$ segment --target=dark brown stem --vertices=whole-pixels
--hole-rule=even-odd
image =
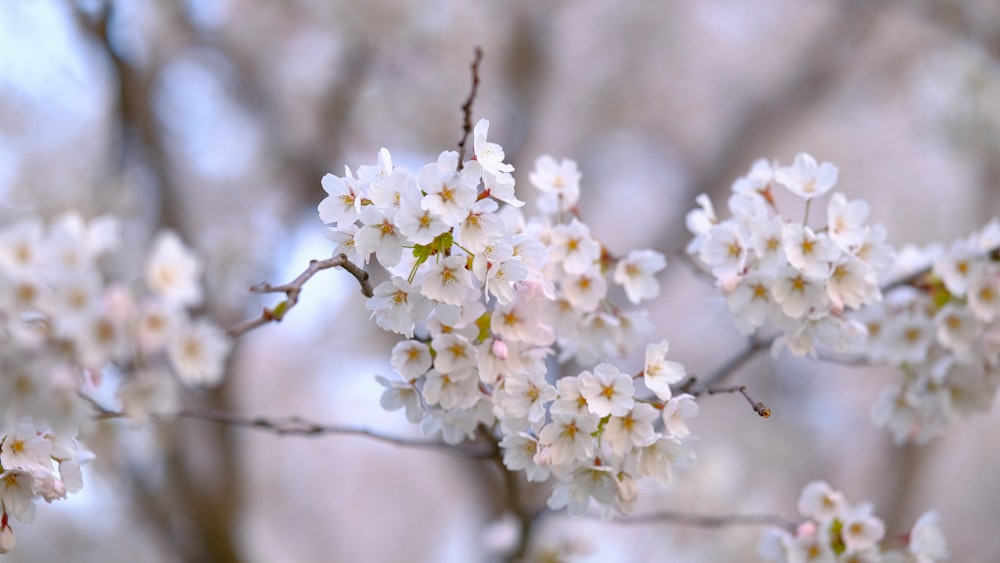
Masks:
[[[471,88],[468,96],[461,107],[463,115],[463,133],[461,139],[457,144],[459,151],[459,156],[458,169],[462,168],[467,150],[467,143],[469,135],[472,133],[472,110],[480,82],[479,69],[483,56],[483,52],[480,47],[476,47],[474,51],[474,58],[471,64]]]
[[[495,459],[496,454],[493,446],[486,448],[479,444],[452,445],[438,441],[407,438],[386,434],[378,431],[356,426],[322,424],[297,416],[274,418],[260,417],[249,417],[227,412],[186,408],[174,415],[179,418],[207,421],[229,426],[257,430],[275,434],[279,436],[297,436],[314,437],[326,435],[357,435],[400,446],[435,450],[471,459]],[[123,419],[128,417],[124,413],[105,409],[87,398],[96,411],[95,418],[101,420]],[[169,417],[155,417],[163,420]]]
[[[609,523],[626,525],[660,523],[670,523],[705,528],[717,528],[739,526],[774,526],[791,531],[795,529],[798,523],[780,516],[768,514],[703,515],[674,511],[664,511],[645,515],[634,515],[624,518],[610,520]]]
[[[373,289],[369,279],[369,274],[362,268],[352,263],[343,253],[325,260],[311,260],[308,267],[297,277],[289,283],[275,286],[265,283],[259,284],[250,288],[252,293],[285,293],[286,299],[272,308],[264,308],[260,316],[245,321],[229,329],[227,333],[232,337],[239,337],[253,329],[272,322],[280,322],[284,317],[298,302],[299,296],[305,283],[317,273],[323,270],[340,267],[356,278],[359,283],[362,294],[369,298],[373,296]]]
[[[709,388],[706,390],[709,395],[724,393],[740,393],[747,401],[756,413],[763,418],[769,418],[771,414],[771,410],[762,402],[755,402],[748,392],[746,386],[734,386],[736,387],[716,388]]]

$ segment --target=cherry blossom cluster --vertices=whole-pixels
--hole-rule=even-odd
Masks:
[[[808,520],[797,527],[794,532],[776,528],[767,528],[758,547],[758,554],[766,560],[777,563],[806,561],[818,563],[929,563],[946,559],[948,554],[944,533],[939,526],[937,512],[925,512],[915,523],[909,533],[897,538],[891,535],[887,538],[884,522],[873,514],[873,505],[869,503],[850,504],[842,492],[834,490],[826,482],[814,481],[805,486],[798,502],[798,511]]]
[[[202,297],[198,278],[202,267],[174,234],[165,231],[156,240],[147,262],[144,285],[108,280],[101,269],[102,258],[119,244],[118,224],[110,217],[86,222],[77,214],[66,214],[48,224],[28,218],[0,228],[0,424],[0,553],[10,551],[15,541],[9,518],[30,523],[37,498],[52,501],[82,489],[81,466],[94,457],[77,442],[79,432],[92,424],[93,410],[91,402],[109,373],[123,380],[116,392],[125,412],[131,416],[172,411],[176,407],[178,382],[190,385],[216,384],[222,374],[222,363],[230,345],[221,331],[211,323],[191,318],[187,309],[200,303]]]
[[[714,277],[741,332],[751,334],[767,323],[781,332],[773,351],[786,347],[796,356],[815,355],[817,342],[842,353],[864,338],[864,326],[843,313],[877,303],[881,298],[878,280],[894,263],[894,250],[885,243],[886,232],[882,224],[868,225],[869,206],[862,200],[849,200],[839,192],[830,196],[822,226],[810,226],[809,212],[814,202],[832,189],[837,182],[838,170],[832,163],[818,163],[811,155],[800,153],[790,167],[758,159],[747,175],[735,181],[727,204],[733,217],[720,221],[705,193],[696,198],[700,207],[688,213],[687,225],[694,237],[686,249],[694,260]],[[804,209],[781,213],[774,186],[781,186],[805,201]]]
[[[895,269],[901,279],[911,272],[929,270],[927,274],[888,292],[884,302],[860,316],[867,326],[869,336],[862,352],[871,363],[885,363],[900,367],[903,377],[901,382],[886,389],[873,407],[873,417],[878,424],[888,428],[898,443],[909,441],[922,443],[939,434],[952,422],[976,412],[989,411],[1000,379],[1000,223],[995,219],[979,231],[946,247],[904,248]]]
[[[686,375],[681,364],[667,360],[668,343],[649,344],[643,373],[630,376],[604,360],[630,353],[651,330],[644,315],[622,311],[608,299],[609,286],[619,284],[632,304],[658,296],[660,288],[655,276],[667,263],[657,251],[638,250],[616,259],[595,239],[577,214],[581,176],[574,161],[540,157],[529,179],[540,192],[538,217],[526,218],[514,190],[515,182],[501,146],[486,140],[489,122],[481,119],[474,129],[474,157],[462,163],[458,153],[447,151],[414,173],[393,165],[388,150],[380,150],[377,164],[322,178],[327,195],[317,210],[338,250],[367,265],[374,258],[390,275],[366,303],[379,327],[407,337],[393,348],[390,360],[399,378],[376,377],[385,388],[381,403],[388,410],[404,409],[408,420],[452,445],[485,433],[500,444],[506,466],[533,481],[557,480],[549,505],[583,513],[592,498],[607,510],[629,511],[637,497],[636,480],[646,476],[668,481],[671,465],[692,462],[686,419],[698,412],[691,395],[673,396],[671,387]],[[560,365],[569,360],[593,368],[571,375],[559,374]]]

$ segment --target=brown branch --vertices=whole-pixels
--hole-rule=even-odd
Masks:
[[[633,525],[640,524],[667,523],[685,525],[704,528],[719,528],[737,526],[775,526],[787,530],[793,530],[797,527],[798,523],[777,515],[763,514],[702,515],[675,511],[664,511],[655,513],[642,515],[635,515],[624,518],[614,519],[607,521],[613,524]],[[599,518],[599,515],[587,515],[588,517]]]
[[[400,446],[436,450],[466,458],[479,459],[494,459],[496,450],[492,445],[487,449],[472,445],[451,445],[443,442],[399,437],[358,426],[322,424],[297,416],[270,418],[260,416],[246,417],[234,413],[187,408],[177,412],[174,417],[212,422],[228,426],[251,429],[275,434],[279,436],[300,436],[313,437],[325,435],[354,435],[366,437]],[[108,420],[128,418],[125,413],[103,408],[91,399],[84,397],[95,409],[95,418],[99,420]],[[152,418],[169,418],[165,415]]]
[[[718,384],[736,372],[741,366],[752,358],[758,351],[770,348],[777,336],[762,339],[754,337],[750,338],[747,345],[740,351],[731,357],[723,364],[708,375],[700,382],[688,380],[683,383],[684,391],[696,397]]]
[[[518,545],[505,558],[508,563],[523,561],[527,554],[531,538],[531,533],[542,511],[530,510],[525,504],[522,499],[521,485],[517,471],[510,470],[503,462],[503,454],[498,441],[492,436],[482,430],[481,434],[486,435],[493,445],[492,459],[503,477],[506,496],[507,506],[517,519],[519,528]]]
[[[471,88],[468,96],[461,107],[463,115],[463,134],[461,139],[457,144],[459,151],[459,157],[458,168],[461,169],[463,165],[467,148],[467,140],[472,131],[472,107],[477,94],[480,82],[479,69],[483,56],[483,52],[480,47],[476,47],[474,51],[474,59],[470,66],[472,79]]]
[[[311,260],[306,270],[288,284],[273,286],[267,283],[262,283],[250,288],[251,293],[285,293],[286,299],[272,308],[264,308],[260,316],[250,319],[230,328],[227,332],[231,337],[239,337],[253,329],[271,322],[280,322],[284,317],[298,302],[299,296],[305,283],[318,272],[331,268],[340,267],[347,271],[358,280],[362,294],[369,298],[373,296],[373,289],[370,282],[368,273],[361,267],[354,264],[343,253],[331,258],[323,260]]]
[[[706,391],[710,395],[725,393],[740,393],[747,401],[755,412],[762,418],[769,418],[771,414],[771,410],[762,402],[755,402],[748,392],[746,386],[734,386],[736,387],[716,388],[707,388]]]

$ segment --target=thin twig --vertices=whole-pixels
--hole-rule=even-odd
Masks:
[[[642,515],[634,515],[623,518],[613,519],[607,522],[614,524],[630,525],[660,523],[668,523],[686,525],[704,528],[717,528],[737,526],[774,526],[789,530],[794,530],[798,523],[777,515],[761,514],[701,515],[676,511],[665,511]],[[600,517],[594,514],[595,518]]]
[[[727,378],[755,355],[758,351],[770,348],[777,336],[766,338],[751,338],[743,349],[731,357],[722,365],[696,384],[686,383],[687,388],[686,392],[694,396],[698,396]]]
[[[234,413],[187,408],[177,412],[174,417],[212,422],[229,426],[252,429],[275,434],[279,436],[299,436],[314,437],[324,435],[354,435],[366,437],[400,446],[436,450],[472,459],[493,459],[495,455],[495,448],[491,446],[487,449],[472,445],[451,445],[443,442],[400,437],[357,426],[323,424],[297,416],[270,418],[260,416],[246,417]],[[99,420],[121,419],[128,418],[126,413],[105,409],[89,398],[84,397],[96,409],[95,418]]]
[[[238,337],[253,329],[271,322],[280,322],[284,317],[298,302],[299,296],[304,285],[310,278],[320,271],[337,267],[343,268],[358,280],[362,294],[369,298],[373,296],[373,289],[370,282],[368,272],[353,263],[343,253],[329,259],[323,260],[311,260],[308,267],[298,277],[286,284],[275,286],[266,283],[262,283],[250,288],[251,293],[285,293],[286,299],[272,308],[264,308],[260,316],[250,319],[230,328],[227,332],[232,337]]]
[[[474,51],[474,58],[471,64],[471,74],[472,80],[470,92],[467,98],[461,107],[463,115],[463,134],[460,141],[457,144],[459,151],[458,168],[461,169],[465,160],[465,156],[467,148],[467,140],[472,131],[472,107],[477,94],[480,82],[479,69],[483,56],[483,52],[480,47],[476,47]]]
[[[749,394],[746,386],[734,386],[736,387],[716,388],[708,388],[706,392],[710,395],[725,393],[740,393],[747,401],[756,413],[763,418],[769,418],[771,414],[771,410],[762,402],[755,402],[754,400]]]

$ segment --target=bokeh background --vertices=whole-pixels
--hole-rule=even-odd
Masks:
[[[695,374],[710,371],[742,346],[742,339],[710,299],[712,292],[676,255],[687,241],[683,218],[699,192],[709,193],[721,210],[731,182],[761,156],[789,163],[802,150],[840,166],[840,191],[871,203],[873,220],[887,224],[890,242],[923,244],[963,237],[1000,213],[1000,4],[996,0],[764,1],[702,0],[698,2],[375,0],[0,0],[0,220],[76,209],[90,217],[112,212],[123,219],[128,239],[120,271],[133,270],[154,230],[172,228],[207,258],[208,313],[225,326],[255,314],[266,301],[247,294],[253,282],[283,282],[331,251],[316,213],[322,174],[373,162],[380,146],[390,148],[395,163],[414,169],[456,145],[474,45],[485,51],[474,115],[491,119],[490,139],[503,144],[525,200],[534,200],[526,175],[540,154],[575,158],[584,172],[582,216],[613,254],[648,246],[670,255],[662,296],[650,306],[656,335],[671,340],[672,356]],[[189,420],[136,427],[119,421],[100,424],[91,444],[101,458],[90,466],[84,493],[39,510],[35,524],[17,526],[18,546],[8,561],[487,561],[506,528],[495,467],[433,451],[406,449],[358,437],[286,438]],[[732,377],[773,409],[763,421],[736,395],[705,397],[694,425],[699,461],[666,491],[647,486],[638,511],[677,510],[701,514],[766,513],[794,517],[798,492],[811,479],[825,479],[855,501],[872,500],[891,534],[903,534],[925,508],[939,509],[955,562],[1000,561],[1000,453],[996,414],[974,418],[924,447],[896,447],[867,414],[880,389],[898,377],[893,371],[771,358],[764,352]],[[332,270],[309,281],[300,305],[282,324],[262,328],[239,340],[223,387],[184,398],[186,404],[252,415],[298,415],[325,422],[361,424],[403,436],[417,436],[401,414],[381,411],[375,373],[388,374],[387,352],[394,341],[369,322],[354,279]],[[553,516],[540,522],[535,547],[569,546],[579,561],[753,561],[759,528],[702,529],[670,524],[626,525]],[[638,356],[619,365],[638,370]]]

